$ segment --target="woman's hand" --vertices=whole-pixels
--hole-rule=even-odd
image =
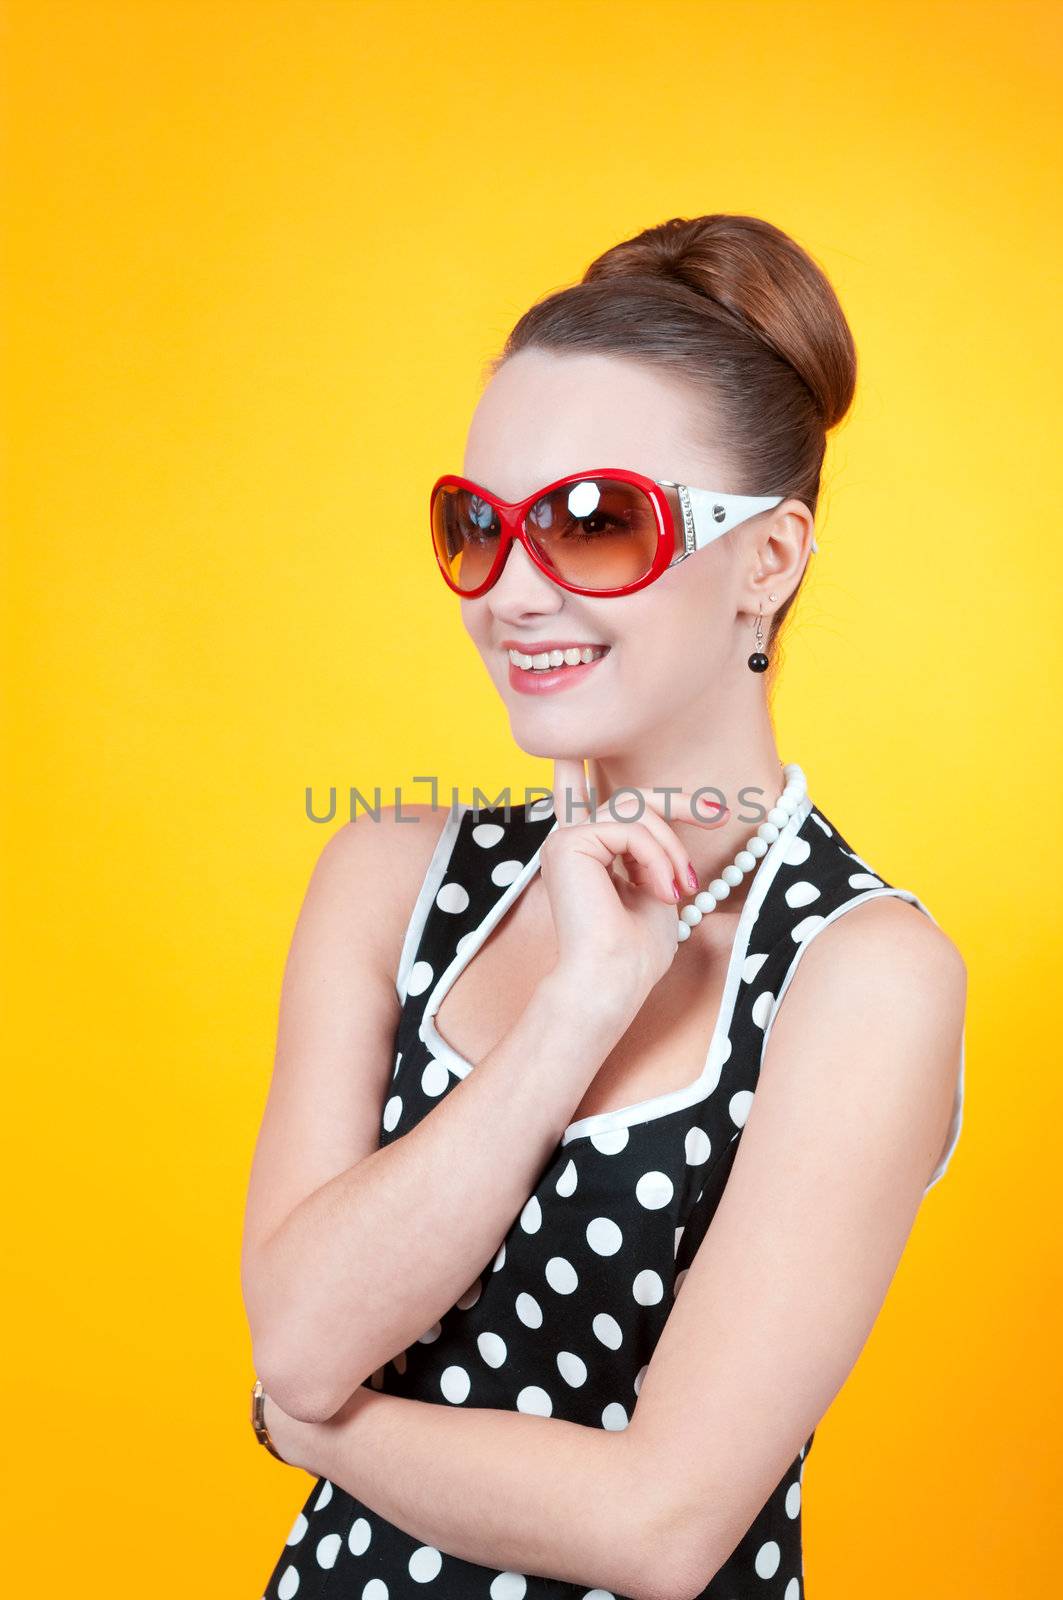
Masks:
[[[560,825],[545,839],[539,860],[559,944],[558,969],[574,974],[589,986],[588,993],[623,1005],[633,1014],[670,966],[678,946],[676,879],[681,896],[694,893],[697,885],[688,877],[690,857],[664,814],[665,798],[647,789],[625,790],[611,810],[607,801],[590,813],[584,762],[558,757],[554,763],[554,807]],[[683,791],[669,797],[672,814],[707,827],[718,826],[718,818],[697,817],[692,796]],[[626,878],[615,873],[615,861],[622,861]],[[641,818],[636,820],[640,795],[644,806]]]

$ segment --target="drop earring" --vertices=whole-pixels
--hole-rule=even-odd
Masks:
[[[752,671],[759,673],[765,671],[769,664],[768,656],[763,653],[762,613],[762,603],[758,603],[758,615],[755,622],[754,640],[756,647],[755,651],[749,656],[747,664]],[[775,594],[769,594],[769,600],[774,601]]]

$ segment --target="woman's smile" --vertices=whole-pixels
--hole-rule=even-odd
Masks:
[[[520,693],[533,695],[573,686],[586,678],[609,651],[610,646],[598,644],[554,641],[530,641],[525,649],[511,641],[504,642],[508,654],[510,686]]]

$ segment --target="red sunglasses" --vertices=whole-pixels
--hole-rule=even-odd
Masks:
[[[657,579],[666,570],[750,518],[781,503],[783,496],[765,497],[729,494],[651,478],[625,469],[609,468],[570,474],[547,485],[520,502],[505,503],[471,480],[449,473],[438,478],[431,492],[430,515],[433,545],[440,570],[451,589],[466,599],[482,595],[498,580],[513,540],[519,541],[537,567],[560,586],[574,593],[595,596],[617,596],[635,592]]]

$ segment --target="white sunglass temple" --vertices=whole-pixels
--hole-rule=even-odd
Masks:
[[[731,494],[696,488],[669,480],[658,480],[661,485],[676,488],[683,515],[684,550],[677,561],[709,544],[746,520],[782,503],[783,497],[748,496]],[[818,552],[818,544],[813,534],[811,551]]]

